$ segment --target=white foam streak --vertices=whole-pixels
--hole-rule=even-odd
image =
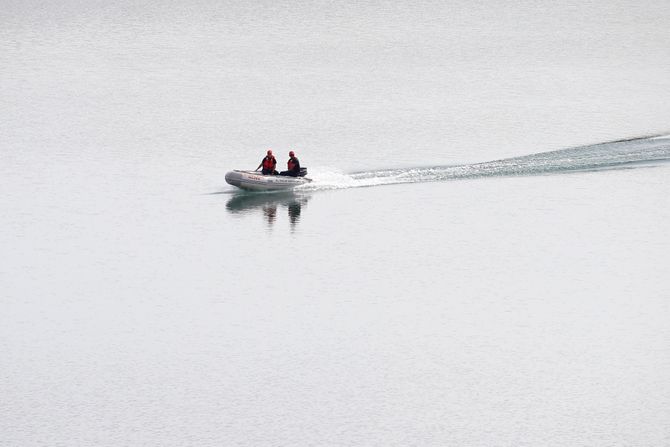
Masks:
[[[330,167],[318,167],[311,170],[310,176],[314,181],[300,189],[311,190],[321,190],[376,186],[405,183],[433,182],[469,178],[549,174],[553,173],[613,169],[646,165],[670,160],[670,144],[667,137],[652,137],[632,140],[612,142],[541,153],[481,163],[461,165],[418,168],[390,169],[352,173],[348,174]]]

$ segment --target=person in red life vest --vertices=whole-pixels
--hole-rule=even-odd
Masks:
[[[268,150],[266,155],[256,169],[257,170],[262,167],[262,175],[272,175],[277,174],[276,167],[277,162],[275,157],[273,155],[272,150]]]
[[[300,173],[300,163],[294,152],[290,150],[289,155],[289,159],[287,163],[288,171],[281,171],[280,175],[297,177]]]

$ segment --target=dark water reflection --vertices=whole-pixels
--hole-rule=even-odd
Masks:
[[[232,197],[226,204],[226,209],[233,214],[249,214],[254,213],[258,210],[270,226],[274,225],[279,215],[283,214],[285,208],[292,230],[297,225],[300,219],[303,207],[309,202],[310,196],[303,194],[297,194],[293,192],[273,193],[251,193],[241,192]]]

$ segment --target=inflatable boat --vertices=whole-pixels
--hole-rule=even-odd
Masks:
[[[225,179],[228,184],[247,190],[258,191],[264,191],[287,190],[306,184],[312,181],[304,176],[307,174],[306,168],[301,168],[300,176],[296,177],[279,175],[263,175],[257,171],[252,171],[236,170],[226,173]]]

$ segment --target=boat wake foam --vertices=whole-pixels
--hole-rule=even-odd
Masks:
[[[574,172],[633,168],[656,165],[670,161],[670,136],[666,135],[615,141],[516,157],[482,163],[414,168],[376,170],[346,174],[317,168],[312,173],[313,183],[298,188],[305,191],[331,189],[339,189],[408,183],[437,182],[442,181],[503,176],[522,176]]]

